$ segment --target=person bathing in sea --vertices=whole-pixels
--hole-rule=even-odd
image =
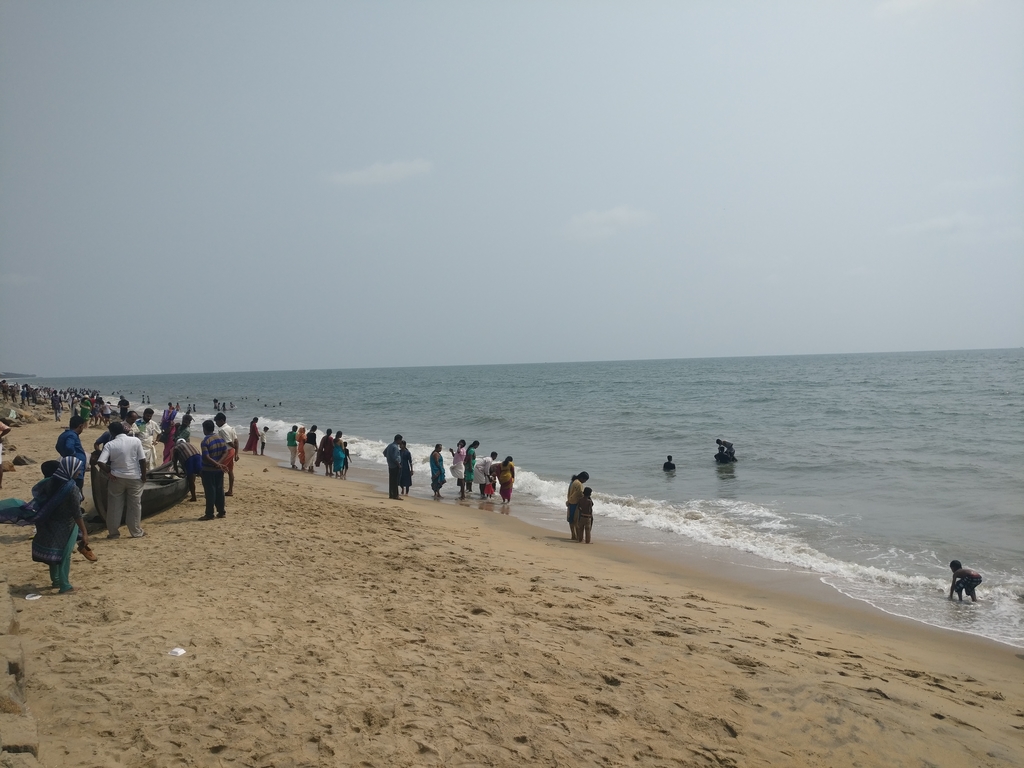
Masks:
[[[667,472],[674,471],[676,467],[672,460],[672,456],[668,455],[667,460],[663,465],[663,471]]]
[[[446,480],[443,455],[442,453],[443,447],[441,443],[437,443],[429,459],[429,463],[431,474],[431,488],[434,494],[433,498],[438,501],[442,498],[440,491]]]
[[[954,590],[957,594],[960,602],[963,602],[963,593],[966,592],[973,602],[977,602],[975,588],[981,584],[983,580],[981,575],[977,572],[971,569],[963,567],[960,561],[954,559],[950,564],[950,569],[953,571],[951,587],[949,593],[949,600],[952,601]]]
[[[465,500],[465,474],[466,470],[465,463],[467,454],[466,449],[466,441],[461,439],[457,442],[457,449],[448,449],[452,455],[451,473],[455,478],[460,491],[459,498]]]
[[[726,463],[736,461],[735,451],[733,443],[720,439],[716,439],[716,443],[720,448],[719,452],[724,452],[728,459],[728,461],[720,463]]]

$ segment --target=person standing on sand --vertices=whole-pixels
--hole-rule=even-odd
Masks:
[[[53,410],[56,422],[60,422],[62,413],[62,402],[59,394],[55,390],[51,396],[51,406]]]
[[[264,426],[262,431],[260,435],[260,454],[262,457],[265,453],[265,448],[267,441],[269,431],[269,427]]]
[[[412,477],[414,473],[411,452],[408,450],[406,441],[402,440],[400,444],[400,472],[399,485],[402,495],[409,495],[411,487]]]
[[[296,468],[302,471],[305,467],[305,462],[306,430],[304,426],[300,426],[296,434],[298,465]]]
[[[576,541],[583,544],[585,537],[585,543],[591,543],[591,533],[593,522],[593,502],[591,496],[593,491],[589,486],[583,489],[583,496],[578,503],[576,513],[577,517],[576,532]]]
[[[243,450],[245,452],[251,452],[254,456],[258,455],[258,449],[260,434],[258,424],[258,417],[253,417],[250,423],[248,438]]]
[[[290,456],[290,465],[292,469],[297,469],[296,462],[298,451],[298,426],[294,424],[290,431],[286,437],[286,441]]]
[[[471,493],[476,471],[476,448],[479,447],[479,441],[473,441],[469,446],[466,453],[466,458],[464,463],[465,467],[465,489],[466,493]]]
[[[167,407],[162,414],[160,426],[163,439],[163,464],[171,460],[176,436],[176,426],[175,421],[179,413],[179,409],[168,401]]]
[[[239,459],[239,443],[236,430],[227,424],[225,414],[221,412],[215,415],[214,422],[219,435],[227,445],[227,452],[222,461],[224,468],[227,472],[229,481],[228,491],[223,494],[228,497],[233,496],[234,475],[233,470],[234,463]]]
[[[325,465],[325,476],[330,477],[332,473],[333,459],[333,448],[332,429],[327,429],[324,436],[320,441],[317,453],[316,466]]]
[[[490,486],[490,491],[493,495],[492,465],[497,457],[497,452],[492,452],[490,456],[485,456],[479,463],[476,469],[478,476],[478,482],[480,498],[488,498],[488,486]]]
[[[347,474],[351,461],[350,451],[347,446],[347,442],[342,442],[344,457],[344,461],[341,474],[341,479],[347,479]]]
[[[502,514],[508,514],[506,505],[510,503],[515,477],[515,468],[512,456],[507,456],[498,469],[499,493],[502,499]]]
[[[446,481],[443,456],[442,452],[443,448],[442,444],[438,443],[430,456],[429,461],[431,476],[431,488],[434,494],[434,499],[439,501],[442,497],[440,491]]]
[[[202,467],[201,476],[204,491],[206,507],[204,516],[199,520],[213,520],[215,508],[219,518],[226,518],[224,483],[225,461],[230,461],[230,449],[217,431],[215,421],[207,420],[203,422],[204,437],[201,444]]]
[[[145,455],[146,460],[150,468],[156,468],[160,463],[157,456],[156,449],[156,439],[160,434],[160,427],[153,419],[154,411],[151,407],[144,410],[142,419],[137,422],[136,426],[138,433],[138,437],[141,442]]]
[[[147,475],[147,457],[140,439],[126,435],[120,422],[113,422],[108,429],[113,438],[103,446],[97,462],[101,471],[108,475],[108,496],[106,516],[108,539],[116,539],[120,537],[119,529],[123,518],[132,538],[141,538],[146,535],[141,526],[141,501],[143,488]]]
[[[173,455],[173,463],[176,474],[185,471],[187,487],[191,495],[191,502],[197,502],[195,479],[202,471],[202,456],[200,450],[179,436],[176,440]]]
[[[959,560],[953,560],[950,564],[950,568],[953,573],[952,582],[949,594],[949,600],[952,601],[955,590],[961,603],[963,600],[963,593],[966,592],[973,602],[977,602],[977,598],[975,592],[975,588],[981,584],[983,580],[981,575],[972,569],[964,568]]]
[[[33,501],[38,514],[35,522],[36,532],[32,542],[32,557],[34,561],[48,564],[52,586],[62,594],[73,591],[69,578],[71,556],[80,532],[84,549],[92,553],[88,541],[88,534],[81,512],[81,496],[75,481],[77,475],[84,472],[84,464],[74,457],[65,457],[58,461],[48,461],[41,466],[45,479],[32,488]]]
[[[389,478],[389,499],[400,499],[399,488],[399,484],[401,465],[401,443],[403,439],[401,434],[396,434],[392,443],[386,447],[383,453],[387,461]]]
[[[85,466],[87,459],[80,437],[85,428],[85,422],[79,415],[73,415],[69,421],[69,428],[58,437],[55,448],[58,453],[62,458],[73,457],[80,461],[82,466],[81,477],[76,479],[79,490],[83,489],[84,483]]]
[[[466,441],[461,439],[457,442],[457,449],[448,449],[452,455],[451,473],[456,479],[457,485],[459,489],[459,500],[465,500],[465,479]]]
[[[573,541],[577,541],[576,530],[576,515],[578,503],[583,497],[584,483],[589,480],[589,474],[586,472],[582,472],[572,477],[568,491],[566,504],[567,510],[567,522],[568,522]]]
[[[317,425],[314,424],[306,434],[305,443],[305,457],[303,462],[302,469],[310,473],[314,473],[314,465],[317,457],[318,445]]]
[[[340,437],[340,433],[337,433],[333,442],[333,469],[334,477],[338,479],[343,478],[343,473],[345,461],[344,444]]]
[[[190,428],[193,421],[193,417],[187,413],[182,419],[181,423],[175,433],[175,442],[179,439],[183,439],[187,442],[190,442],[191,432]]]

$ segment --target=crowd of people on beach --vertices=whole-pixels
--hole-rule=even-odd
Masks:
[[[157,420],[154,408],[135,409],[123,393],[111,393],[118,401],[106,400],[96,391],[79,388],[56,389],[13,384],[0,380],[0,394],[5,402],[38,405],[49,403],[58,423],[66,407],[72,415],[54,447],[60,458],[41,463],[43,479],[33,487],[31,502],[12,499],[0,501],[0,522],[36,526],[32,549],[33,559],[49,565],[52,585],[62,593],[74,590],[69,581],[71,555],[75,548],[89,560],[96,561],[81,510],[86,468],[96,468],[106,481],[106,539],[119,539],[122,522],[133,539],[147,536],[141,525],[143,491],[148,477],[157,471],[184,475],[190,502],[198,502],[195,479],[201,478],[205,499],[204,521],[227,517],[225,498],[234,496],[234,466],[243,452],[264,456],[270,427],[259,425],[259,416],[251,419],[246,444],[240,451],[238,435],[222,410],[202,423],[198,446],[191,441],[196,405],[189,402],[183,414],[179,404],[169,402]],[[433,498],[439,501],[450,470],[463,501],[472,495],[475,482],[481,500],[492,499],[497,488],[503,514],[508,514],[517,472],[511,455],[500,461],[496,451],[477,459],[480,442],[461,439],[449,451],[447,471],[443,445],[437,442],[427,461]],[[286,437],[291,469],[311,473],[323,465],[326,477],[346,479],[352,456],[340,430],[327,429],[320,438],[317,426],[293,425]],[[571,477],[566,498],[566,517],[572,541],[589,544],[592,540],[594,501],[587,471]],[[388,466],[388,498],[398,500],[410,494],[415,470],[412,454],[401,433],[382,451]],[[973,602],[982,576],[955,560],[949,564],[954,575],[948,597],[968,595]],[[715,462],[726,465],[737,461],[733,443],[719,438]],[[104,428],[87,455],[80,438],[87,425]],[[9,425],[0,420],[0,466],[5,435],[11,431]],[[671,454],[662,467],[667,472],[675,472]],[[233,408],[234,404],[216,400],[214,406]],[[150,404],[150,397],[144,393],[140,404]]]

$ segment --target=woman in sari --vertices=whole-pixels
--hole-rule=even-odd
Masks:
[[[507,456],[505,460],[502,462],[498,471],[498,479],[500,487],[499,492],[502,499],[503,513],[508,514],[504,506],[509,503],[512,495],[512,491],[515,479],[515,468],[512,456]]]
[[[407,443],[403,440],[400,444],[400,471],[399,484],[400,492],[404,495],[409,495],[413,475],[412,456],[407,447]]]
[[[304,426],[299,426],[296,440],[298,449],[297,453],[299,460],[299,467],[304,469],[306,461],[306,430]]]
[[[260,438],[259,428],[257,427],[258,417],[254,417],[250,423],[248,439],[243,449],[244,452],[252,452],[253,456],[258,455]]]
[[[63,594],[74,590],[69,580],[71,558],[77,539],[77,532],[81,530],[83,547],[89,550],[88,535],[80,507],[81,495],[75,481],[76,477],[84,471],[84,465],[77,457],[63,457],[59,462],[45,462],[44,475],[49,470],[54,470],[50,476],[46,477],[32,489],[33,505],[37,512],[35,519],[36,533],[32,543],[32,559],[49,565],[51,584]]]
[[[333,460],[333,446],[332,429],[327,429],[323,438],[321,438],[317,451],[316,466],[325,465],[325,474],[328,478],[332,476]]]
[[[440,491],[446,480],[444,465],[444,459],[442,453],[442,444],[438,443],[430,456],[429,460],[431,475],[431,487],[433,491],[435,500],[441,499]]]
[[[345,461],[344,445],[339,432],[336,436],[333,445],[333,470],[335,478],[341,478],[344,469]]]

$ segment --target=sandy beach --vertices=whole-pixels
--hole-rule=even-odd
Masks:
[[[46,568],[30,561],[30,530],[0,527],[0,569],[14,598],[26,660],[27,708],[40,725],[40,762],[47,766],[387,766],[400,765],[1015,766],[1024,764],[1024,652],[1007,646],[892,618],[871,609],[730,581],[600,542],[584,545],[477,505],[389,499],[366,485],[294,472],[268,457],[242,457],[226,519],[200,523],[203,505],[185,502],[143,522],[146,538],[108,541],[97,531],[94,564],[75,554],[71,572],[75,593],[59,596],[50,588]],[[4,458],[51,459],[60,424],[45,420],[13,429]],[[28,498],[39,469],[31,465],[4,476],[3,497]],[[90,444],[99,431],[87,428],[82,443]]]

